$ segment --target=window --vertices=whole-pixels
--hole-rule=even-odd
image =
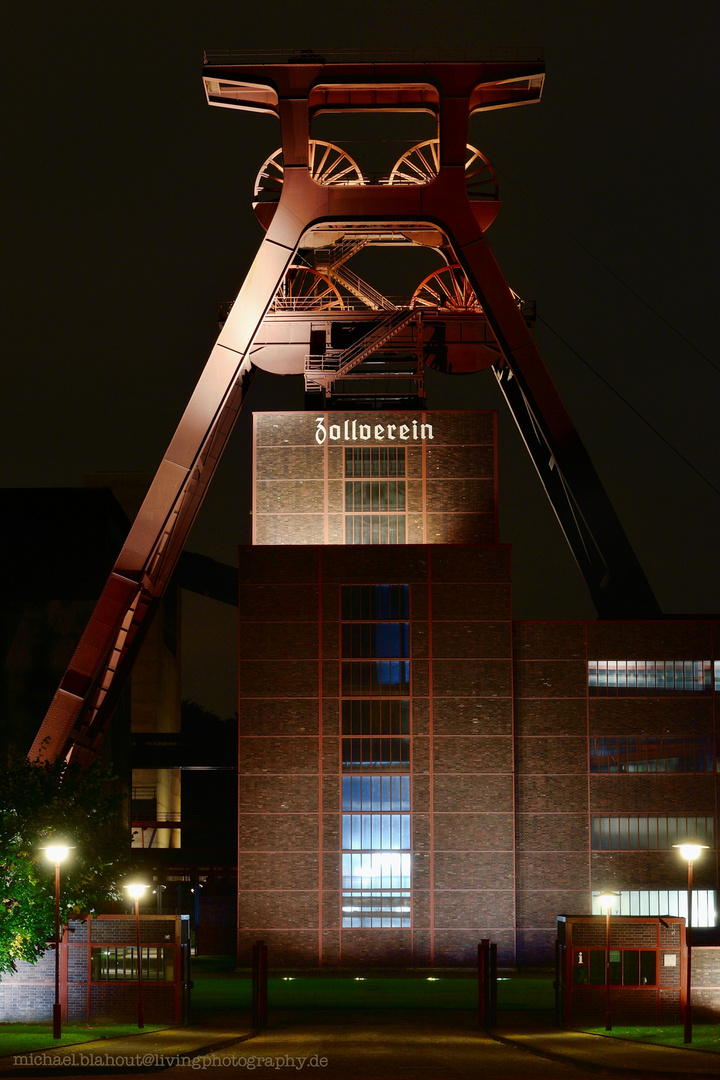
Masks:
[[[376,615],[372,621],[342,622],[342,696],[389,694],[387,695],[409,695],[409,659],[403,659],[409,656],[409,622],[393,620],[382,614]],[[364,596],[361,591],[357,597],[356,609],[382,612],[407,608],[406,594],[402,601],[397,595],[398,586],[394,586],[395,594],[383,595],[384,586],[361,586],[354,589],[367,590]],[[353,593],[343,605],[343,611],[348,606],[353,609]],[[363,659],[369,657],[377,658],[373,660]]]
[[[713,737],[708,735],[691,736],[623,737],[596,737],[590,739],[590,773],[690,773],[711,772],[715,769]]]
[[[408,696],[410,675],[409,589],[407,585],[344,586],[341,591],[342,745],[342,927],[409,927],[411,923],[410,709]]]
[[[398,769],[409,769],[410,753],[409,724],[409,700],[376,700],[360,699],[342,701],[342,750],[343,770],[371,769],[375,770]]]
[[[610,984],[617,986],[655,986],[657,982],[657,956],[656,949],[609,949],[609,966]],[[584,949],[575,951],[573,967],[573,985],[605,985],[605,966],[606,954],[604,949]]]
[[[108,947],[92,947],[91,954],[92,981],[119,981],[138,980],[137,962],[137,949],[132,946],[112,946]],[[141,946],[142,968],[141,976],[143,981],[174,981],[174,947],[165,947]]]
[[[651,916],[674,916],[687,918],[687,890],[627,890],[621,891],[611,912],[612,915]],[[715,927],[717,918],[716,894],[714,890],[692,890],[692,927]],[[598,896],[592,895],[592,913],[596,915],[602,914]]]
[[[675,844],[690,839],[713,846],[714,834],[714,816],[602,816],[596,815],[591,818],[592,850],[628,850],[632,851],[669,850]]]
[[[362,585],[342,586],[342,621],[367,619],[378,620],[409,618],[409,589],[407,585]]]
[[[588,660],[588,686],[591,694],[606,695],[646,695],[701,692],[712,691],[713,684],[711,660],[683,661],[661,660]],[[717,690],[720,682],[720,663],[715,661],[715,687]]]
[[[345,475],[344,491],[345,513],[345,544],[404,544],[406,540],[406,468],[405,449],[400,447],[346,447],[344,459]]]

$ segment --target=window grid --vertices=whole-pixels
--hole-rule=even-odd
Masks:
[[[345,480],[345,511],[352,513],[372,513],[405,511],[405,500],[406,494],[405,481],[357,481]]]
[[[342,878],[342,928],[411,927],[411,851],[410,778],[410,710],[409,695],[409,586],[367,586],[344,586],[341,590],[342,779],[341,814]],[[361,466],[365,448],[358,450]]]
[[[611,911],[612,916],[670,916],[687,918],[687,889],[680,890],[621,890]],[[692,927],[715,927],[717,916],[716,890],[692,890]],[[595,915],[604,914],[601,908],[598,895],[593,895],[591,911]]]
[[[408,699],[366,699],[344,700],[342,704],[342,735],[408,735],[410,728],[410,712]]]
[[[404,477],[406,473],[406,457],[405,448],[399,447],[345,447],[345,477]]]
[[[593,815],[591,819],[591,836],[592,850],[625,850],[634,851],[669,850],[676,843],[692,840],[714,846],[714,819],[712,815],[692,816],[609,816]]]
[[[715,771],[714,739],[709,735],[690,736],[594,737],[590,739],[590,772],[599,774],[638,773],[699,773]]]
[[[91,948],[92,982],[111,981],[125,981],[136,980],[138,976],[137,965],[137,952],[135,946],[105,946]],[[142,981],[172,981],[174,977],[174,947],[157,947],[141,946]]]
[[[590,694],[605,695],[644,695],[704,692],[710,692],[713,688],[713,666],[711,660],[682,661],[662,660],[588,660],[588,686]],[[716,691],[720,684],[720,661],[714,663],[714,684]]]
[[[362,620],[372,620],[376,621],[409,618],[409,590],[407,585],[378,585],[357,585],[343,586],[341,594],[341,617],[343,622]]]
[[[406,516],[389,513],[378,515],[345,515],[345,545],[406,544]]]
[[[342,692],[343,696],[361,696],[382,694],[404,696],[408,695],[410,690],[410,669],[409,660],[355,661],[343,661],[341,666]]]
[[[406,544],[406,486],[405,477],[405,449],[392,447],[346,447],[344,458],[345,473],[344,494],[345,526],[345,544],[350,545]]]
[[[657,949],[622,948],[609,950],[609,977],[610,985],[619,986],[657,986]],[[605,962],[606,954],[604,949],[575,949],[573,960],[573,985],[605,985]]]

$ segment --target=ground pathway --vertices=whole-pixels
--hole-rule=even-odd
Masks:
[[[629,1042],[576,1032],[564,1032],[530,1019],[527,1013],[506,1013],[494,1038],[478,1030],[476,1014],[462,1010],[409,1010],[289,1009],[272,1012],[268,1029],[253,1036],[243,1015],[216,1015],[210,1023],[36,1052],[18,1059],[0,1058],[2,1077],[111,1076],[116,1080],[153,1072],[171,1080],[202,1072],[211,1077],[224,1073],[237,1076],[306,1075],[315,1080],[422,1080],[426,1077],[490,1080],[579,1080],[593,1073],[610,1080],[640,1075],[649,1080],[720,1077],[720,1058],[713,1054]]]

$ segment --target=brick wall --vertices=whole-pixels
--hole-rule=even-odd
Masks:
[[[544,952],[538,952],[537,932],[544,913],[556,900],[567,910],[589,910],[592,893],[604,890],[683,890],[687,872],[674,851],[590,851],[589,826],[592,815],[716,815],[719,801],[718,772],[594,774],[589,773],[589,737],[713,735],[719,741],[715,692],[610,696],[590,696],[587,685],[587,659],[638,659],[713,660],[718,638],[710,620],[666,620],[641,622],[549,623],[515,623],[514,628],[514,680],[519,962],[551,962],[552,938],[546,934]],[[718,889],[718,842],[695,866],[695,888]],[[545,893],[548,907],[522,896],[534,888]],[[553,883],[563,884],[553,894]],[[530,942],[529,953],[521,941]]]
[[[60,954],[60,996],[64,1020],[68,1022],[122,1022],[137,1018],[137,985],[135,981],[93,982],[90,977],[90,953],[93,946],[136,945],[136,925],[134,916],[101,917],[85,920],[72,920],[65,932]],[[36,964],[17,963],[17,973],[0,975],[0,1021],[51,1022],[55,997],[55,948],[51,944]],[[142,915],[140,923],[140,943],[174,949],[174,982],[143,982],[143,1004],[146,1023],[178,1023],[182,1021],[177,987],[182,979],[180,918],[174,916],[150,917]]]
[[[692,949],[692,997],[694,1018],[701,1022],[709,1022],[720,1023],[720,946],[700,946],[694,945]]]
[[[319,416],[312,414],[258,414],[255,418],[255,548],[241,551],[240,566],[240,843],[240,939],[244,949],[258,935],[275,942],[279,963],[383,962],[383,939],[390,957],[410,956],[413,963],[472,963],[478,938],[497,940],[501,963],[552,964],[557,911],[589,911],[593,891],[683,888],[683,869],[671,852],[591,851],[590,827],[593,814],[717,814],[718,774],[589,774],[589,737],[718,734],[715,693],[609,697],[588,693],[587,659],[713,659],[720,635],[711,620],[512,623],[510,549],[496,544],[495,419],[491,413],[419,413],[320,414],[327,437],[321,446],[315,439]],[[339,608],[342,583],[408,583],[411,601],[413,928],[393,934],[349,932],[340,928],[340,629]],[[357,425],[432,425],[432,439],[406,438],[407,546],[343,546],[344,437]],[[718,845],[695,867],[697,888],[718,888]]]
[[[587,669],[585,657],[585,624],[514,623],[515,734],[515,801],[517,817],[516,853],[518,872],[518,964],[553,963],[555,938],[551,930],[558,911],[586,909],[589,900],[590,872],[588,856],[587,769]]]
[[[488,412],[374,413],[322,413],[325,433],[336,430],[342,434],[337,442],[327,436],[323,445],[316,440],[317,418],[316,413],[259,413],[254,415],[255,441],[253,519],[253,541],[255,545],[344,544],[344,446],[402,446],[406,452],[406,477],[407,543],[495,543],[497,538],[495,447],[495,414]],[[361,427],[374,433],[369,443],[357,437]],[[387,439],[388,425],[394,425],[394,439]],[[378,425],[383,438],[373,438]],[[427,427],[425,439],[420,438],[423,424]],[[349,439],[345,439],[346,421]],[[400,437],[401,427],[407,437]]]
[[[504,548],[454,547],[452,560],[444,547],[408,545],[379,548],[254,548],[241,550],[239,707],[240,727],[240,894],[239,953],[241,960],[257,937],[269,943],[275,964],[396,964],[474,964],[478,941],[487,936],[499,942],[502,963],[514,962],[514,861],[511,622],[508,551]],[[413,927],[370,930],[340,927],[340,622],[340,585],[367,582],[408,583],[411,597],[411,627]]]

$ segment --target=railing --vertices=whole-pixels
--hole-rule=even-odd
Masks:
[[[531,62],[544,60],[544,48],[528,46],[497,46],[484,48],[482,54],[449,48],[428,48],[413,47],[365,50],[237,50],[207,50],[204,55],[204,65],[215,66],[244,64],[353,63],[438,63]]]
[[[365,302],[371,307],[377,310],[396,311],[397,307],[394,303],[361,278],[353,271],[343,265],[341,266],[328,267],[327,272],[330,277],[343,285],[360,300]]]

